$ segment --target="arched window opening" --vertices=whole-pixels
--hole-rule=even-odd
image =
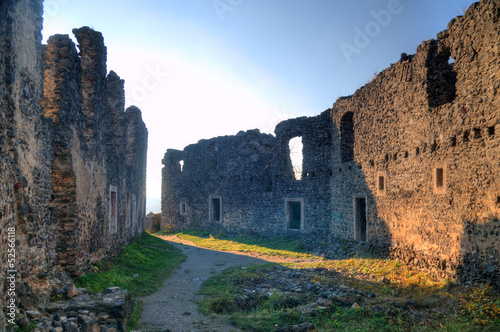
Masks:
[[[303,171],[303,150],[302,137],[298,136],[300,137],[295,137],[290,140],[289,143],[290,158],[292,166],[293,173],[296,180],[301,180]]]
[[[180,167],[180,171],[182,172],[184,168],[184,160],[180,160],[179,163]]]
[[[341,144],[340,149],[341,147],[341,162],[348,162],[354,160],[354,143],[355,139],[354,132],[353,112],[347,112],[342,118],[340,122]]]

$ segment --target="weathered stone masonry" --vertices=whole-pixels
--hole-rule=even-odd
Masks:
[[[263,233],[274,235],[303,230],[328,232],[331,214],[330,210],[329,179],[331,175],[331,168],[322,166],[331,164],[332,134],[332,124],[327,111],[318,117],[293,119],[279,124],[276,130],[276,136],[261,134],[258,130],[242,132],[235,136],[220,137],[200,142],[186,147],[184,151],[168,150],[163,161],[165,166],[163,170],[162,217],[163,224],[178,228],[221,229],[232,231]],[[303,174],[301,181],[295,180],[290,160],[288,143],[291,138],[301,136],[304,147]],[[290,227],[290,202],[300,202],[300,211],[297,210],[299,227]],[[311,219],[299,218],[307,214]]]
[[[403,54],[400,60],[383,71],[351,96],[339,98],[331,109],[316,117],[287,120],[278,125],[274,136],[251,131],[232,136],[213,138],[188,146],[182,151],[168,150],[163,161],[162,226],[178,228],[222,229],[228,232],[252,232],[269,235],[295,233],[363,241],[375,251],[389,252],[393,257],[434,274],[463,281],[484,282],[500,287],[500,186],[499,99],[500,79],[500,0],[484,0],[471,6],[464,15],[451,21],[447,29],[438,34],[437,39],[422,42],[414,55]],[[301,135],[303,143],[303,178],[299,182],[293,178],[288,147],[289,139]]]
[[[0,155],[0,237],[2,242],[0,275],[2,294],[7,294],[6,270],[12,269],[7,267],[7,231],[10,226],[16,228],[16,296],[18,307],[27,309],[35,302],[48,300],[51,294],[71,281],[70,276],[76,276],[87,270],[92,262],[118,252],[120,248],[142,232],[145,212],[145,186],[147,131],[138,108],[131,107],[124,111],[123,81],[112,71],[108,74],[106,68],[106,50],[101,34],[87,27],[73,30],[79,44],[78,49],[67,35],[52,36],[46,45],[41,45],[42,0],[8,0],[0,2]],[[7,297],[1,296],[0,328],[6,324],[4,313]]]

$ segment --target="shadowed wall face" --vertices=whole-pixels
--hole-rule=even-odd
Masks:
[[[6,251],[1,250],[0,288],[5,289],[5,270],[17,270],[16,301],[21,309],[30,310],[32,304],[49,300],[51,292],[60,290],[76,276],[89,269],[92,262],[118,253],[121,248],[142,232],[144,211],[147,132],[138,109],[130,108],[124,112],[123,81],[112,71],[106,77],[106,51],[101,34],[89,28],[74,30],[79,43],[78,49],[67,35],[52,36],[46,45],[41,45],[42,0],[0,1],[0,109],[0,234],[4,245],[7,240],[3,230],[13,229],[16,247],[15,267],[6,268]],[[130,225],[125,222],[126,193],[136,197],[136,205],[131,210],[137,223]],[[130,162],[126,162],[123,142],[127,143]],[[0,313],[0,330],[6,323],[2,309]],[[7,299],[3,296],[0,300],[2,307]]]

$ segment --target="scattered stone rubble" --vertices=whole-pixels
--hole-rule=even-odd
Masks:
[[[259,277],[241,279],[235,282],[236,292],[242,294],[233,300],[236,306],[235,310],[250,311],[257,306],[260,301],[274,297],[277,308],[299,310],[302,322],[323,312],[333,311],[337,307],[351,308],[356,309],[368,306],[374,312],[383,311],[390,315],[405,311],[407,319],[419,324],[424,323],[429,323],[431,319],[424,310],[418,311],[422,305],[411,299],[401,301],[378,298],[373,292],[346,286],[342,278],[343,274],[326,268],[291,269],[281,266],[264,267],[258,272]],[[280,328],[275,332],[304,331],[316,331],[311,323]],[[373,282],[378,284],[382,287],[391,281],[373,276]],[[439,312],[437,308],[422,308],[429,309],[433,312]],[[373,305],[373,299],[378,303]]]
[[[91,332],[104,332],[127,331],[126,326],[127,320],[133,309],[133,304],[132,299],[127,290],[123,290],[118,287],[113,287],[105,289],[102,293],[96,294],[90,294],[85,288],[78,288],[73,284],[68,290],[66,295],[67,299],[54,302],[47,303],[40,308],[21,309],[19,322],[17,322],[19,326],[27,326],[34,322],[35,327],[33,332],[76,332],[80,331]]]

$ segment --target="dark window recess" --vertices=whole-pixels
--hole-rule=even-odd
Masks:
[[[444,186],[444,172],[443,168],[436,168],[436,187],[440,188]]]
[[[356,229],[355,240],[360,241],[366,241],[367,239],[366,232],[367,234],[367,229],[366,206],[366,198],[355,198],[354,201],[355,228]]]
[[[220,198],[212,198],[211,201],[211,221],[220,221],[221,219],[221,202]]]
[[[404,156],[404,158],[408,158],[409,156],[409,155],[408,151],[405,151]]]
[[[427,94],[428,104],[431,109],[451,102],[456,98],[456,91],[457,73],[453,70],[453,66],[449,64],[451,58],[450,53],[450,49],[442,47],[438,41],[432,40],[429,44],[429,51],[426,63],[427,71]]]
[[[477,128],[474,128],[474,138],[476,139],[480,139],[482,135],[481,134],[481,129]]]
[[[467,130],[465,131],[464,131],[462,139],[463,143],[468,143],[469,141],[469,131]]]
[[[393,156],[394,161],[398,160],[397,159],[397,154],[396,152]]]
[[[375,160],[370,160],[369,162],[371,167],[374,167],[375,166],[374,161]]]
[[[380,191],[384,191],[385,189],[385,180],[384,176],[379,176],[378,179],[378,190]]]
[[[341,144],[341,162],[346,162],[354,160],[354,147],[355,137],[354,133],[353,112],[347,112],[342,118],[340,122],[340,130],[341,138],[340,136]]]
[[[184,202],[181,206],[181,213],[184,214],[186,213],[186,205]]]
[[[288,202],[289,212],[289,228],[291,229],[300,230],[301,226],[301,211],[302,207],[301,206],[301,202]]]
[[[420,153],[420,149],[418,146],[415,151],[416,156],[418,156]]]
[[[435,152],[437,150],[437,146],[438,146],[435,140],[431,145],[430,148],[431,152]]]
[[[495,126],[490,126],[492,127],[488,127],[488,134],[491,138],[492,137],[495,135]]]
[[[389,154],[386,154],[385,157],[385,162],[388,162],[389,160]]]
[[[450,145],[453,147],[455,147],[457,143],[456,136],[453,136],[450,140]]]

